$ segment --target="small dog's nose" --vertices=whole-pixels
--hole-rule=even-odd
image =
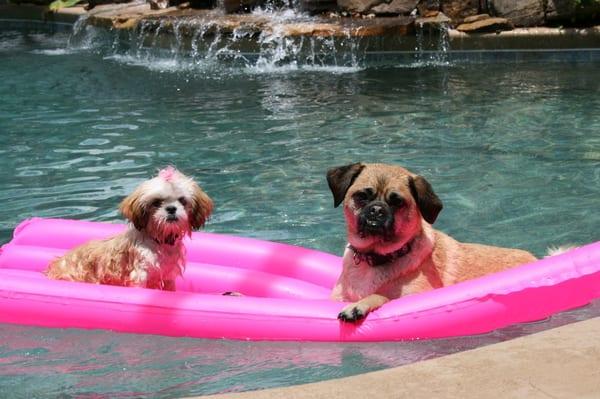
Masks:
[[[172,215],[176,213],[177,209],[175,206],[168,206],[164,209],[166,209],[167,213]]]

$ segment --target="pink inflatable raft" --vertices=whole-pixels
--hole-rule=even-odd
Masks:
[[[504,272],[440,289],[391,301],[358,324],[339,322],[336,317],[344,304],[327,299],[341,269],[341,259],[330,254],[283,244],[218,234],[196,233],[187,242],[188,263],[183,277],[178,280],[176,292],[88,284],[48,280],[42,273],[51,259],[64,253],[67,249],[93,238],[107,237],[122,230],[124,225],[53,219],[32,219],[21,223],[15,230],[13,240],[2,247],[0,255],[0,322],[49,327],[97,329],[176,336],[254,340],[341,341],[381,341],[426,339],[483,333],[515,323],[539,320],[555,313],[584,305],[600,296],[600,242]],[[241,291],[244,297],[221,296],[224,291]]]

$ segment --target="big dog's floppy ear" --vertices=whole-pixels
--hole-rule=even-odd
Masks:
[[[434,192],[431,186],[427,180],[419,175],[414,177],[409,177],[409,184],[412,194],[416,201],[422,216],[428,223],[433,224],[437,218],[438,215],[444,206],[439,198]]]
[[[327,178],[328,184],[333,194],[334,200],[334,207],[338,207],[343,200],[349,187],[351,186],[356,178],[365,167],[361,162],[329,169],[327,173]]]

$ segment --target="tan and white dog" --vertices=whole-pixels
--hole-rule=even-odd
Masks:
[[[123,200],[120,206],[121,213],[131,222],[125,232],[108,239],[90,241],[70,251],[63,256],[51,262],[46,273],[49,278],[55,279],[125,286],[134,286],[175,291],[175,278],[182,274],[185,264],[185,249],[182,243],[184,237],[191,234],[192,230],[202,227],[212,211],[213,202],[192,179],[184,175],[171,166],[159,171],[158,176],[144,182],[136,188],[134,192]]]
[[[348,245],[343,256],[343,270],[332,293],[332,299],[354,302],[343,309],[338,316],[340,320],[353,322],[364,318],[368,313],[395,298],[446,286],[536,260],[532,254],[522,250],[459,242],[432,227],[442,207],[442,203],[424,178],[398,166],[382,164],[368,164],[357,163],[330,169],[327,174],[328,183],[333,195],[335,208],[343,202],[347,228]]]

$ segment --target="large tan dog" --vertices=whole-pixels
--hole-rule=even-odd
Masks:
[[[343,270],[332,293],[332,299],[354,302],[343,309],[338,316],[340,320],[353,322],[364,318],[368,313],[395,298],[446,286],[536,260],[534,256],[526,251],[460,242],[431,227],[442,208],[442,203],[425,179],[401,167],[382,164],[368,164],[357,163],[330,169],[327,174],[327,179],[334,198],[335,208],[343,202],[349,243],[343,257]]]

